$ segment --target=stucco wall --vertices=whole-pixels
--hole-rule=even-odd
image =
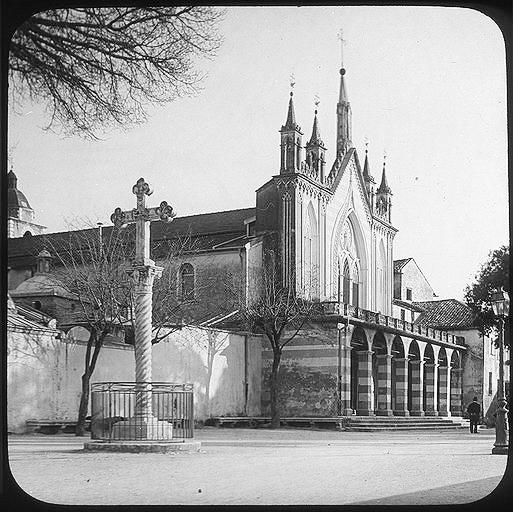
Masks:
[[[499,350],[495,347],[491,348],[493,337],[489,336],[482,337],[476,329],[470,330],[459,330],[449,331],[453,334],[465,337],[465,342],[468,347],[467,352],[464,356],[462,381],[463,389],[463,405],[465,409],[472,400],[475,395],[482,406],[483,415],[487,424],[494,425],[494,419],[493,415],[496,410],[497,404],[497,395],[499,372]],[[505,364],[504,380],[509,382],[509,367]],[[492,382],[491,393],[489,387],[489,375],[490,371],[492,375],[491,384]],[[510,356],[506,352],[504,360],[506,361]]]
[[[259,337],[248,337],[246,344],[244,335],[229,334],[219,331],[191,328],[173,333],[167,341],[163,341],[153,347],[153,381],[190,382],[195,383],[195,419],[204,420],[210,415],[244,414],[246,408],[248,414],[256,415],[260,413],[261,358]],[[13,432],[23,432],[27,419],[75,420],[77,415],[86,346],[83,342],[39,337],[29,334],[9,332],[8,337],[8,431]],[[102,349],[91,382],[118,381],[133,381],[135,367],[133,349],[130,345],[110,344]],[[219,351],[214,357],[210,382],[210,401],[206,400],[208,369],[206,365],[209,335],[211,340],[218,343]],[[244,358],[245,345],[247,349],[247,364]],[[79,338],[86,339],[84,332]],[[245,380],[245,367],[248,375]]]
[[[434,291],[417,265],[414,260],[411,260],[403,267],[402,272],[400,290],[400,296],[396,296],[394,297],[406,301],[406,288],[412,289],[412,301],[428,301],[434,299]],[[394,285],[394,291],[397,291],[397,285]]]

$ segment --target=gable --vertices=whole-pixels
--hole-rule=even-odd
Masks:
[[[355,148],[351,148],[344,156],[337,175],[331,186],[331,190],[333,194],[332,202],[335,204],[347,205],[346,216],[349,209],[357,210],[356,205],[360,204],[365,213],[368,222],[371,223],[372,217],[368,196],[364,184],[362,172]],[[344,178],[349,176],[349,185],[343,201],[337,201],[337,197],[342,193],[341,184],[345,182]],[[346,203],[349,199],[349,204]]]

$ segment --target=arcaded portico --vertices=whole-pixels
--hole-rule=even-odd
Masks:
[[[343,324],[339,323],[340,369],[341,384],[340,393],[340,413],[344,415],[417,416],[462,416],[462,386],[461,371],[462,353],[465,349],[458,338],[438,330],[422,328],[414,324],[378,314],[341,305],[345,308],[346,315]]]

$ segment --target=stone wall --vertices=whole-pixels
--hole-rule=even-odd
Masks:
[[[336,415],[338,408],[337,396],[338,354],[337,330],[318,324],[302,330],[284,349],[279,372],[279,400],[282,416],[312,416],[319,417]],[[273,354],[268,341],[263,337],[262,367],[262,415],[270,415],[270,403],[269,380]],[[289,334],[285,331],[283,340]]]
[[[260,411],[260,390],[261,368],[260,338],[203,329],[187,328],[172,334],[166,339],[153,347],[153,381],[192,382],[195,386],[195,418],[201,421],[212,415],[232,415],[245,414],[258,415]],[[33,333],[8,332],[8,432],[24,432],[27,419],[75,420],[79,403],[86,345],[84,341],[88,334],[83,328],[74,328],[70,337],[61,339],[37,336]],[[91,382],[120,381],[133,381],[135,369],[133,347],[122,343],[112,343],[103,347]],[[209,346],[218,348],[211,361],[209,379],[208,356]]]

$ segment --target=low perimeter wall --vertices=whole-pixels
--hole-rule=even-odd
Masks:
[[[260,415],[261,369],[261,338],[196,327],[186,327],[170,334],[166,339],[153,346],[153,381],[190,382],[194,384],[195,418],[201,421],[216,415]],[[81,378],[84,367],[87,333],[85,329],[75,327],[66,337],[58,338],[38,336],[34,333],[8,332],[7,419],[9,432],[20,433],[25,432],[27,419],[76,420],[81,391]],[[119,343],[109,343],[102,348],[91,382],[116,381],[134,381],[135,366],[133,346]]]

